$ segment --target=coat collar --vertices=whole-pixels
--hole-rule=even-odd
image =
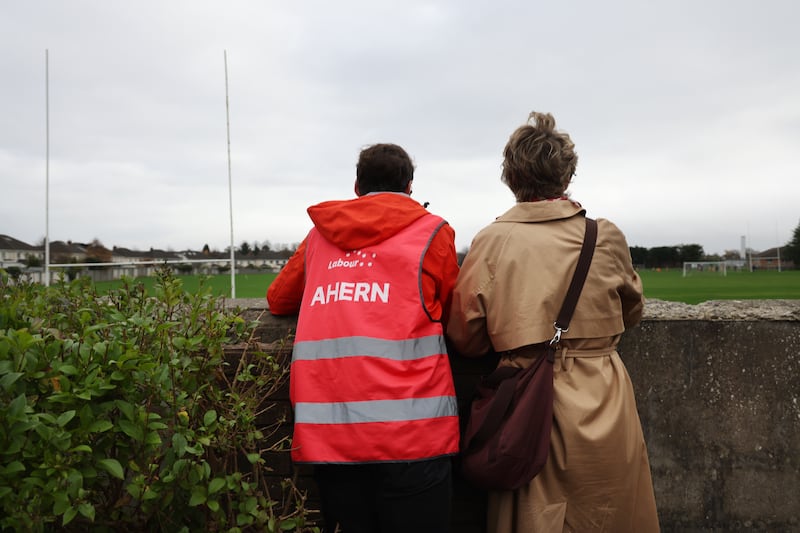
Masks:
[[[521,202],[516,204],[502,215],[495,220],[495,222],[541,222],[569,218],[578,214],[585,214],[585,210],[578,202],[568,199],[559,199],[557,200],[548,200],[532,202]]]

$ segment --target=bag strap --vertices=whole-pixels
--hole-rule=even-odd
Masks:
[[[561,333],[568,330],[568,326],[584,284],[592,258],[595,247],[597,235],[597,224],[595,219],[586,218],[586,231],[576,269],[554,326],[556,330],[556,334],[550,342],[546,355],[538,357],[528,370],[535,372],[537,367],[541,365],[546,356],[548,363],[552,363],[555,347],[560,340]],[[470,448],[486,440],[499,429],[502,422],[512,403],[516,384],[520,377],[521,369],[513,367],[499,367],[486,378],[489,385],[497,388],[496,397],[481,425],[476,431],[470,444]]]
[[[577,265],[557,319],[554,323],[554,327],[556,332],[553,338],[550,342],[550,346],[554,347],[560,342],[562,333],[568,331],[569,324],[586,279],[593,255],[596,243],[597,235],[597,224],[596,220],[586,217],[585,220],[585,234]]]

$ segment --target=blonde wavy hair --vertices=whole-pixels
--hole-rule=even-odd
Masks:
[[[511,135],[504,149],[504,159],[501,179],[515,195],[517,202],[523,202],[543,199],[558,198],[564,194],[575,173],[578,158],[574,144],[568,134],[555,129],[555,120],[550,113],[540,113],[535,111],[530,113],[526,124],[516,129]]]

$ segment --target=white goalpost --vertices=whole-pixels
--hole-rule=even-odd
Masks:
[[[727,261],[696,261],[692,262],[683,262],[683,278],[694,273],[716,273],[725,276],[727,275]]]
[[[50,123],[49,100],[49,49],[45,49],[45,216],[44,261],[43,273],[39,275],[39,279],[45,286],[49,286],[51,281],[51,268],[67,268],[101,266],[121,267],[126,266],[139,267],[145,265],[158,265],[196,263],[228,263],[230,267],[231,298],[236,298],[236,266],[234,238],[231,158],[230,121],[230,107],[229,102],[227,50],[223,50],[224,68],[227,150],[228,204],[230,223],[230,259],[183,259],[177,260],[143,261],[80,264],[76,263],[61,264],[57,263],[51,263],[50,250],[50,237],[49,233],[50,223],[49,211],[50,207]]]

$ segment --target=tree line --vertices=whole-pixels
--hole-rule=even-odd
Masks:
[[[719,261],[729,259],[740,259],[740,252],[736,250],[729,250],[721,255],[716,254],[706,255],[702,246],[698,244],[682,244],[673,246],[662,246],[650,248],[635,246],[630,247],[632,261],[635,266],[641,268],[663,268],[682,267],[684,262],[712,261]],[[793,261],[795,265],[800,266],[800,223],[794,230],[792,239],[780,248],[781,258],[786,261]]]
[[[287,258],[291,256],[296,251],[300,244],[297,242],[289,244],[283,243],[272,244],[269,240],[265,240],[260,245],[258,241],[253,242],[252,247],[248,241],[243,241],[235,251],[242,255],[251,255],[255,256],[262,252],[273,252],[278,254]],[[229,251],[230,247],[227,247],[225,251]],[[204,250],[209,246],[206,243]]]
[[[631,258],[634,265],[639,268],[661,268],[682,267],[684,262],[691,262],[711,260],[716,260],[706,255],[701,245],[697,244],[682,244],[673,246],[663,246],[648,248],[637,246],[630,247]]]
[[[800,223],[794,230],[792,239],[781,250],[782,255],[788,260],[793,261],[796,266],[800,266]]]

